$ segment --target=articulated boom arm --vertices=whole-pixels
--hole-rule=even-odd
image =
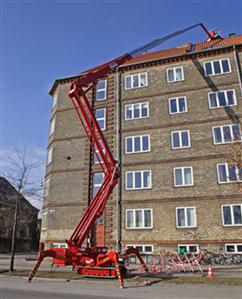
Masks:
[[[202,23],[199,23],[178,31],[161,38],[153,40],[150,42],[138,48],[108,62],[89,70],[72,83],[71,87],[68,94],[74,106],[80,121],[87,136],[89,143],[95,155],[97,149],[101,158],[101,160],[97,154],[96,156],[99,161],[99,164],[104,174],[104,180],[99,190],[91,202],[78,225],[74,231],[68,242],[68,246],[80,248],[97,218],[102,215],[106,202],[110,194],[117,183],[119,178],[120,172],[117,162],[113,157],[93,113],[86,95],[88,91],[94,87],[98,79],[102,78],[109,73],[121,65],[135,57],[140,55],[145,52],[176,36],[180,35],[196,27],[201,27],[211,40],[215,36],[208,31]]]

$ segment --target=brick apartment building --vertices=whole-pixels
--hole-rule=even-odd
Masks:
[[[195,253],[204,248],[216,252],[242,252],[242,192],[235,186],[235,182],[241,180],[238,169],[229,167],[224,157],[231,149],[232,140],[241,138],[242,100],[241,78],[242,58],[242,36],[231,35],[227,38],[195,44],[188,43],[175,48],[145,54],[130,61],[98,82],[95,90],[90,93],[90,102],[112,152],[121,165],[121,177],[120,182],[109,199],[103,216],[97,223],[93,240],[98,245],[106,245],[112,248],[124,248],[130,245],[138,246],[145,254],[182,249]],[[71,81],[79,75],[56,80],[50,92],[53,98],[47,159],[41,240],[47,249],[51,246],[64,246],[65,241],[71,234],[91,198],[102,182],[102,173],[87,143],[86,138],[67,94]]]

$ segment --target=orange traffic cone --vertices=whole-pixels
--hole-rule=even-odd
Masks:
[[[207,277],[210,278],[212,278],[216,276],[216,274],[215,276],[212,272],[212,268],[210,264],[208,268],[208,273]]]

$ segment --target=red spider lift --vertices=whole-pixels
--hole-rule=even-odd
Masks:
[[[103,64],[89,70],[81,74],[79,78],[72,82],[68,95],[72,102],[77,113],[79,119],[88,139],[90,146],[96,155],[96,148],[100,154],[96,156],[104,176],[103,183],[89,205],[82,218],[72,234],[69,240],[67,240],[68,248],[55,248],[48,250],[40,251],[37,262],[29,275],[28,280],[30,282],[34,276],[44,258],[49,257],[53,257],[53,263],[59,266],[72,266],[79,274],[93,276],[107,276],[118,277],[120,287],[124,288],[123,279],[123,275],[126,269],[123,262],[131,254],[136,255],[144,269],[148,273],[148,269],[137,248],[129,248],[124,252],[108,251],[107,247],[93,247],[89,246],[83,247],[84,242],[90,232],[98,217],[102,215],[108,198],[118,181],[120,176],[120,170],[117,162],[114,158],[108,146],[90,105],[87,97],[87,93],[94,88],[98,80],[117,68],[117,67],[170,39],[186,32],[196,27],[201,27],[207,35],[209,40],[216,39],[215,31],[209,32],[202,23],[199,23],[178,31],[161,38],[152,41],[130,52]]]

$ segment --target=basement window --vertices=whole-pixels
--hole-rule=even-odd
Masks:
[[[99,101],[106,100],[106,91],[107,81],[105,80],[99,80],[96,85],[96,100]]]
[[[242,254],[242,244],[225,244],[225,252],[227,253],[238,254]]]
[[[188,254],[195,253],[193,254],[198,254],[199,252],[199,246],[196,244],[178,244],[178,253],[181,254],[187,253]]]
[[[152,254],[154,251],[154,246],[149,244],[149,245],[133,244],[127,244],[126,247],[126,249],[133,247],[138,249],[141,254]]]

